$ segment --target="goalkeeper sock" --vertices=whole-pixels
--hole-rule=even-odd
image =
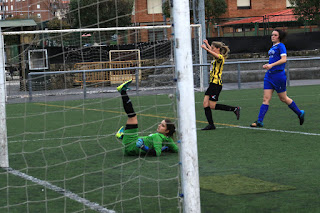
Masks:
[[[205,115],[209,124],[212,125],[213,125],[212,112],[210,107],[205,107],[204,109],[205,111]]]
[[[122,90],[121,93],[123,105],[125,111],[128,116],[128,117],[132,117],[136,116],[136,112],[135,114],[131,101],[126,92],[127,91]]]
[[[226,105],[220,104],[216,104],[215,109],[216,110],[231,111],[233,111],[237,108],[235,107],[234,107]]]
[[[289,105],[287,106],[299,116],[301,115],[301,111],[297,106],[293,100],[292,103]]]
[[[262,122],[264,118],[266,113],[267,113],[269,106],[269,105],[262,104],[260,108],[259,116],[258,117],[258,121]]]

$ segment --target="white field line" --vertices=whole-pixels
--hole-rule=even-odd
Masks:
[[[243,126],[236,125],[230,124],[218,123],[215,123],[215,125],[236,128],[246,129],[256,131],[267,131],[283,133],[298,134],[312,136],[320,136],[320,134],[318,133],[312,133],[296,131],[283,130],[277,129],[258,128]],[[207,124],[207,121],[198,121],[198,120],[195,122],[199,123],[203,123]],[[218,127],[216,128],[220,128],[222,127]]]
[[[48,189],[50,189],[67,197],[84,205],[95,211],[103,213],[115,213],[115,211],[113,210],[109,210],[103,207],[96,203],[90,201],[81,197],[76,194],[64,189],[54,185],[50,183],[28,175],[24,173],[20,172],[9,167],[10,168],[3,168],[9,173],[22,178],[26,180],[31,181]]]
[[[320,134],[318,133],[312,133],[296,131],[281,130],[277,129],[273,129],[259,128],[250,127],[240,126],[233,126],[231,127],[246,129],[254,130],[259,131],[265,131],[278,132],[283,133],[298,134],[312,136],[320,136]]]

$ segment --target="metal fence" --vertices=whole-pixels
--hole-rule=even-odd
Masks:
[[[33,89],[32,80],[44,75],[48,76],[53,75],[64,75],[81,74],[83,83],[82,87],[71,88],[79,94],[83,94],[78,98],[88,99],[88,89],[96,89],[103,93],[103,89],[99,89],[91,86],[89,88],[86,81],[86,74],[94,72],[106,72],[126,70],[131,70],[135,75],[139,75],[139,71],[150,70],[171,70],[173,73],[164,75],[160,73],[158,74],[157,79],[166,78],[160,81],[167,83],[165,86],[152,83],[153,84],[148,84],[136,83],[134,88],[136,92],[143,91],[147,89],[151,89],[161,93],[159,89],[166,89],[175,88],[175,83],[177,80],[174,76],[174,65],[164,65],[160,66],[152,66],[136,67],[118,68],[106,69],[84,70],[62,71],[46,72],[42,73],[34,72],[29,73],[28,82],[28,97],[29,101],[33,101],[34,94],[43,93],[49,94],[48,92],[34,91]],[[223,78],[224,84],[232,83],[237,85],[236,89],[242,89],[244,84],[252,82],[261,82],[258,84],[262,85],[263,78],[265,73],[262,68],[262,65],[268,62],[267,60],[248,60],[244,61],[230,61],[225,63],[225,68],[223,74]],[[316,79],[320,80],[320,57],[303,58],[299,57],[300,58],[288,58],[286,66],[287,81],[287,85],[291,86],[291,80],[297,80]],[[65,95],[66,88],[64,89],[50,91],[50,96],[59,95]],[[204,91],[206,84],[196,86],[200,91]],[[194,64],[194,67],[206,66],[210,66],[210,64]],[[114,90],[114,87],[106,86],[105,89],[110,88]]]

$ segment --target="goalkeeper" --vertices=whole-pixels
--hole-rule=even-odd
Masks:
[[[157,133],[151,134],[149,136],[139,137],[138,134],[138,122],[136,113],[135,113],[130,99],[127,94],[128,86],[133,80],[129,80],[117,87],[118,92],[120,92],[122,97],[123,106],[128,118],[125,128],[121,127],[117,132],[116,137],[123,140],[124,148],[124,154],[132,156],[132,155],[147,154],[155,156],[160,156],[162,152],[178,152],[178,147],[175,143],[172,137],[175,132],[175,125],[168,119],[162,120],[157,129]]]

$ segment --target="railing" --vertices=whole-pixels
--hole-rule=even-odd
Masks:
[[[86,97],[86,81],[87,83],[86,77],[88,73],[103,72],[117,72],[125,70],[129,70],[135,73],[136,78],[138,78],[139,70],[151,69],[155,69],[174,68],[176,65],[162,65],[160,66],[151,66],[137,67],[115,68],[96,69],[80,70],[67,71],[37,72],[31,72],[28,74],[29,94],[29,100],[32,101],[32,76],[42,75],[61,74],[80,74],[83,78],[83,93],[85,99]],[[236,64],[237,66],[238,85],[238,89],[241,89],[241,64],[260,63],[268,63],[268,60],[254,60],[252,61],[241,61],[227,62],[224,64]],[[290,86],[290,61],[303,61],[320,60],[320,57],[314,57],[310,58],[288,58],[286,66],[287,80],[287,85]],[[193,64],[193,66],[209,66],[212,64]],[[200,89],[202,92],[207,85],[200,85]],[[136,87],[136,91],[140,90],[139,89],[139,85],[137,82]],[[172,79],[173,81],[177,81],[177,79]],[[200,76],[201,79],[204,76]]]

